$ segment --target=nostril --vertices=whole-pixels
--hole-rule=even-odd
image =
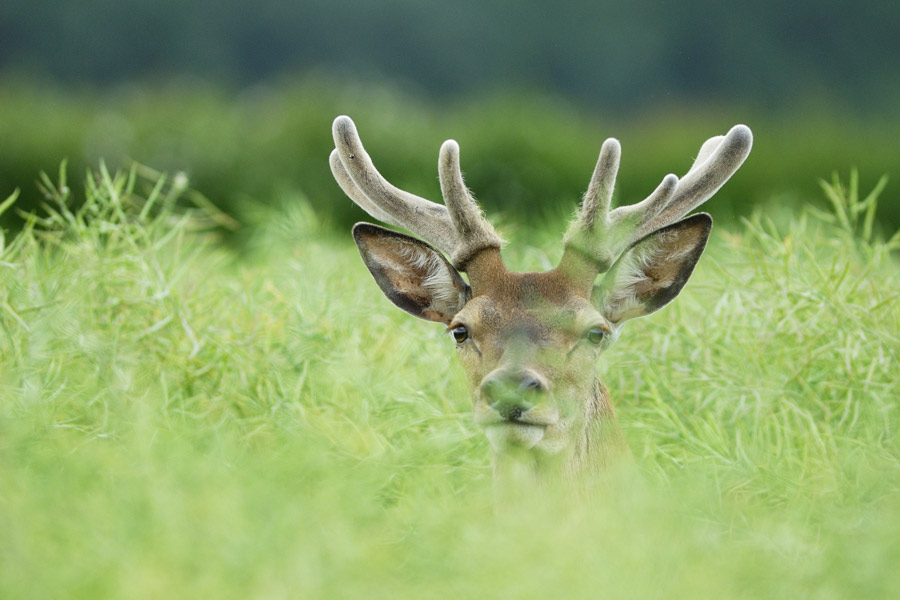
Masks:
[[[522,380],[520,386],[522,390],[539,392],[545,390],[545,386],[541,380],[535,376],[527,375]]]

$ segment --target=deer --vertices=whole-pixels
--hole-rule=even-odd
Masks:
[[[452,339],[470,389],[475,423],[484,431],[490,448],[495,481],[510,472],[526,473],[529,479],[545,483],[601,473],[630,453],[607,390],[598,373],[598,356],[618,339],[626,321],[656,312],[672,301],[685,286],[706,246],[712,226],[712,216],[703,212],[685,216],[713,196],[746,160],[752,145],[752,130],[741,124],[703,143],[691,167],[682,178],[669,173],[644,201],[610,209],[622,146],[614,137],[605,141],[579,209],[563,237],[563,254],[556,268],[543,272],[508,271],[500,254],[503,242],[463,181],[458,142],[448,139],[439,150],[438,171],[443,205],[394,187],[377,170],[362,144],[354,121],[343,115],[333,121],[334,148],[328,162],[341,190],[373,219],[417,236],[361,221],[351,231],[364,264],[385,296],[397,307],[418,318],[443,324]]]

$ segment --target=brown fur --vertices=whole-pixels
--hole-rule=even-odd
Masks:
[[[466,264],[471,286],[463,290],[460,275],[435,249],[411,237],[365,223],[353,229],[362,257],[384,292],[396,305],[419,317],[444,323],[449,329],[464,327],[468,337],[456,347],[468,380],[476,422],[483,426],[494,451],[494,464],[498,479],[523,470],[539,481],[550,482],[599,471],[629,452],[618,426],[610,397],[596,370],[598,354],[616,338],[624,319],[648,313],[666,303],[681,289],[705,244],[710,219],[700,214],[645,239],[622,257],[624,267],[611,269],[612,286],[618,285],[622,269],[630,268],[626,289],[612,289],[619,303],[608,306],[593,297],[597,294],[564,269],[521,273],[506,270],[498,249],[484,249]],[[451,293],[437,297],[421,282],[426,280],[446,281]],[[595,329],[606,334],[599,343],[592,343],[586,334]],[[631,297],[624,317],[615,312]],[[648,257],[655,259],[651,265],[640,262]],[[459,298],[455,305],[445,298]]]
[[[708,198],[736,171],[751,149],[752,135],[747,127],[739,125],[703,145],[693,166],[681,180],[670,174],[644,202],[609,210],[621,148],[615,139],[606,141],[580,211],[564,237],[565,252],[557,268],[547,272],[516,273],[506,270],[500,254],[501,238],[487,221],[462,180],[457,143],[450,141],[441,146],[439,172],[445,207],[391,186],[374,168],[349,117],[337,117],[332,128],[336,147],[330,166],[347,195],[378,220],[407,228],[440,249],[409,236],[360,222],[353,232],[363,260],[383,292],[394,304],[417,317],[445,324],[457,340],[457,351],[468,380],[476,422],[483,427],[493,449],[495,472],[499,481],[525,473],[527,479],[548,484],[606,470],[611,463],[629,454],[607,390],[596,372],[597,356],[619,337],[624,321],[654,312],[669,303],[684,287],[703,251],[710,232],[711,218],[703,213],[681,218]]]

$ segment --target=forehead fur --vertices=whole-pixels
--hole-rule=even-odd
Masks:
[[[474,296],[460,313],[460,317],[471,315],[486,329],[498,330],[518,326],[539,326],[543,329],[570,329],[585,321],[599,316],[591,303],[574,290],[567,280],[555,271],[540,273],[524,273],[506,272],[494,279],[489,286],[481,286],[481,290],[474,290]]]
[[[473,289],[473,296],[483,295],[491,298],[496,302],[502,303],[507,302],[527,305],[544,303],[560,306],[564,305],[574,298],[580,295],[578,291],[566,277],[557,270],[553,270],[546,272],[526,272],[522,273],[507,271],[498,273],[488,281]]]

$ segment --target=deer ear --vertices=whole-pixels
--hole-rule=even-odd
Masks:
[[[595,287],[593,293],[593,303],[604,316],[614,323],[650,314],[663,307],[676,297],[688,280],[705,247],[712,225],[712,219],[708,214],[699,213],[653,232],[635,243],[623,253]]]
[[[398,307],[419,318],[448,324],[469,299],[471,295],[470,287],[455,268],[433,247],[415,238],[368,223],[357,223],[353,229],[353,235],[364,263],[385,295]]]

